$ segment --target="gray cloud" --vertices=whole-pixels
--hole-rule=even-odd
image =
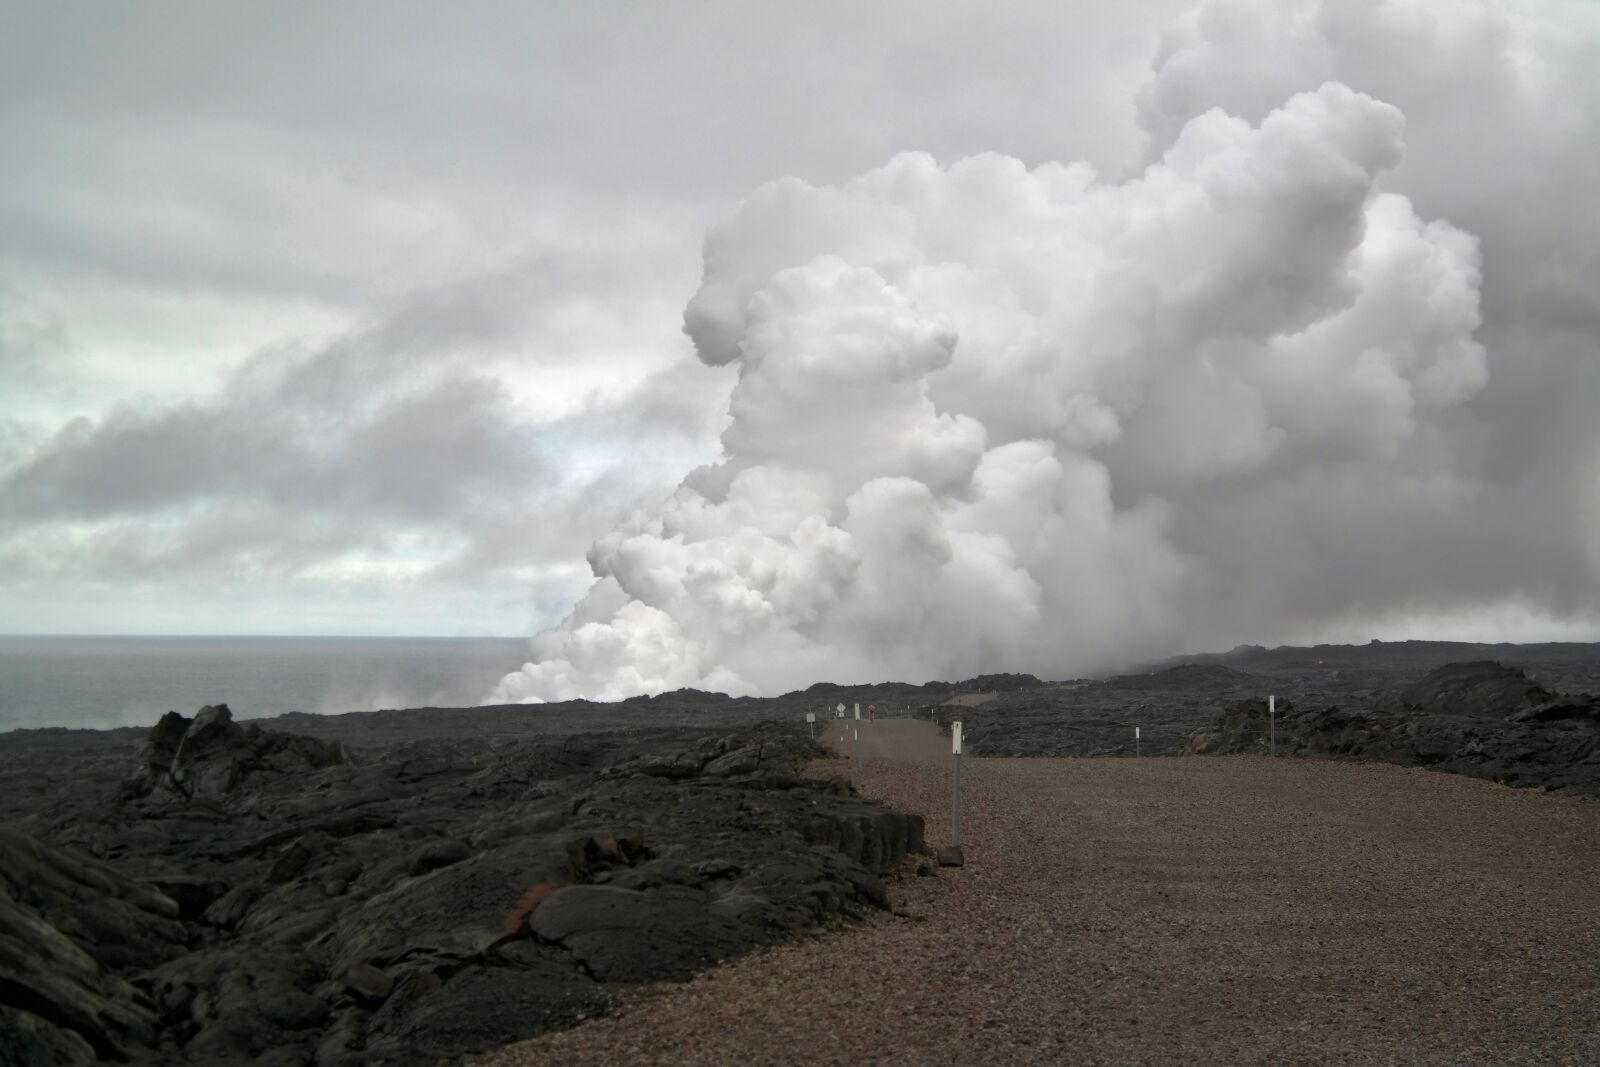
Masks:
[[[1488,378],[1466,406],[1407,456],[1443,452],[1473,497],[1450,527],[1413,531],[1403,539],[1349,537],[1323,551],[1338,582],[1288,570],[1273,578],[1289,597],[1351,611],[1395,581],[1394,566],[1415,576],[1404,585],[1419,606],[1448,606],[1477,598],[1521,597],[1558,615],[1592,613],[1597,585],[1595,487],[1600,480],[1600,426],[1591,415],[1600,395],[1594,367],[1600,355],[1600,99],[1592,73],[1600,52],[1600,16],[1591,5],[1506,3],[1362,5],[1302,0],[1292,3],[1205,3],[1169,31],[1138,105],[1155,153],[1164,150],[1184,123],[1214,107],[1257,120],[1285,95],[1334,79],[1348,82],[1397,106],[1407,116],[1407,157],[1382,184],[1408,196],[1425,217],[1444,218],[1476,235],[1482,248],[1481,327]],[[1208,546],[1239,544],[1231,523],[1220,519],[1196,539]],[[1352,513],[1382,513],[1401,502],[1357,497],[1343,502]]]
[[[289,346],[261,351],[237,367],[213,394],[168,404],[119,405],[99,417],[75,417],[0,470],[0,570],[15,580],[41,575],[149,582],[163,575],[206,574],[234,579],[305,576],[339,568],[398,568],[411,579],[475,585],[542,567],[561,571],[639,495],[670,477],[651,473],[702,446],[715,376],[682,363],[609,394],[577,398],[557,417],[532,415],[513,393],[508,374],[531,372],[537,384],[541,361],[559,367],[571,354],[553,353],[547,360],[519,351],[546,319],[597,277],[535,256],[501,271],[412,298],[389,316],[317,347]],[[595,449],[612,457],[592,470],[577,469]],[[628,458],[647,441],[655,452],[643,461]]]
[[[1290,184],[1256,216],[1169,251],[1194,282],[1181,309],[1136,269],[1102,275],[1104,328],[1049,321],[997,360],[965,360],[927,377],[933,424],[906,407],[901,431],[929,438],[907,468],[945,492],[974,441],[964,413],[998,438],[1048,437],[1106,467],[1112,513],[1188,561],[1186,593],[1159,600],[1177,641],[1275,640],[1313,615],[1361,625],[1510,601],[1538,615],[1581,619],[1600,563],[1600,449],[1593,422],[1600,232],[1595,16],[1584,4],[1264,2],[976,5],[879,4],[344,4],[287,11],[154,1],[108,14],[40,4],[9,13],[0,59],[0,451],[0,628],[204,628],[237,607],[257,629],[303,628],[313,601],[339,626],[493,629],[549,624],[582,587],[583,552],[642,499],[667,496],[687,469],[742,456],[690,481],[715,497],[757,447],[785,454],[754,416],[765,409],[801,444],[817,427],[780,404],[795,380],[746,381],[731,407],[746,297],[789,266],[792,233],[902,286],[904,248],[949,266],[949,288],[921,299],[964,322],[960,346],[988,347],[955,277],[977,247],[1009,247],[974,218],[943,216],[908,237],[887,196],[850,218],[825,193],[911,149],[942,163],[999,152],[1025,173],[1053,160],[1087,160],[1071,179],[1113,187],[1135,178],[1213,107],[1249,126],[1331,79],[1393,106],[1405,116],[1404,155],[1350,195],[1401,193],[1420,220],[1476,238],[1483,381],[1418,370],[1461,324],[1411,287],[1394,305],[1436,325],[1392,382],[1376,364],[1328,383],[1296,419],[1266,394],[1250,345],[1324,321],[1353,299],[1336,267],[1370,244],[1349,205]],[[984,300],[1024,317],[1079,280],[1036,242]],[[728,205],[781,175],[800,179],[789,216],[754,197],[745,229],[716,222]],[[1065,356],[1124,369],[1088,383],[1050,376]],[[696,364],[678,321],[692,295],[701,353],[718,367]],[[860,382],[845,374],[818,395],[843,411]],[[1237,204],[1249,185],[1201,185],[1197,196]],[[1128,345],[1171,356],[1141,379]],[[862,447],[840,430],[838,463],[856,462]],[[1296,529],[1306,554],[1261,531]],[[975,185],[1015,189],[974,167]],[[1006,375],[1037,386],[1013,397]],[[1209,446],[1171,448],[1177,432]]]

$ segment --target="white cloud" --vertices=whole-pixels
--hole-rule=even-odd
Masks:
[[[1121,183],[1095,182],[1087,169],[980,156],[946,166],[910,154],[836,188],[782,180],[749,197],[707,239],[705,280],[685,318],[704,360],[738,367],[721,463],[690,475],[673,499],[597,542],[589,557],[601,581],[568,622],[535,640],[536,662],[504,680],[492,699],[611,697],[684,685],[771,693],[816,679],[922,678],[1013,668],[1068,676],[1216,635],[1237,622],[1291,629],[1347,605],[1351,587],[1378,613],[1414,594],[1418,582],[1340,577],[1315,564],[1322,553],[1361,568],[1408,547],[1412,535],[1439,536],[1468,512],[1475,487],[1446,451],[1426,447],[1485,385],[1485,354],[1477,342],[1479,263],[1476,240],[1445,222],[1420,220],[1404,196],[1379,192],[1380,176],[1402,160],[1404,120],[1396,108],[1334,82],[1290,98],[1254,125],[1213,109],[1194,116],[1147,172]],[[1319,596],[1285,603],[1251,575],[1263,557],[1289,573],[1309,563]],[[1436,566],[1445,586],[1467,599],[1490,590]]]

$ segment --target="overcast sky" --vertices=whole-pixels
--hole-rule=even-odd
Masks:
[[[792,503],[796,469],[830,480],[812,509],[855,563],[832,579],[837,604],[876,589],[862,489],[898,477],[927,490],[888,508],[928,508],[945,578],[967,564],[963,538],[1005,542],[993,581],[1022,583],[992,609],[1110,619],[1104,632],[1138,652],[1331,636],[1600,637],[1600,87],[1600,17],[1589,3],[1160,1],[1088,4],[9,4],[0,68],[0,632],[529,634],[559,625],[602,571],[620,587],[589,598],[613,650],[587,667],[559,631],[543,654],[561,669],[511,696],[600,691],[584,670],[716,684],[707,656],[760,645],[731,688],[777,685],[769,662],[831,662],[846,634],[907,674],[936,674],[972,636],[949,613],[978,598],[971,574],[921,618],[939,637],[919,652],[881,645],[857,609],[768,605],[733,636],[680,603],[650,584],[675,567],[678,592],[712,565],[746,597],[771,590],[727,540],[753,528],[795,552],[802,518],[719,519],[695,533],[661,526],[661,500],[692,491],[721,508],[736,476]],[[895,442],[947,440],[954,451],[870,470],[774,441],[787,418],[818,426],[841,408],[771,368],[827,350],[840,330],[900,331],[908,315],[938,334],[904,340],[916,377]],[[1028,528],[1059,530],[1052,549],[1024,548],[1020,512],[977,502],[1021,446],[1044,448],[1060,507]],[[618,612],[680,614],[676,666],[641,666]],[[712,545],[629,579],[621,535]],[[1048,362],[1043,388],[1067,406],[1032,416],[1008,390]],[[1001,224],[1027,198],[1077,198],[1070,211]],[[986,293],[1028,311],[1027,323],[972,311]],[[972,663],[1076,667],[1033,648],[1019,662],[987,652]],[[838,268],[801,282],[783,275],[821,256]],[[1093,521],[1062,484],[1095,483]],[[817,317],[842,303],[862,310],[844,326]],[[860,239],[915,217],[916,235]],[[958,166],[984,152],[1016,169]],[[902,152],[924,163],[880,177]],[[822,383],[879,395],[849,375]],[[1141,303],[1121,283],[1163,290]]]

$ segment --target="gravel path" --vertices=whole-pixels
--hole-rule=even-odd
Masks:
[[[892,883],[891,896],[911,912],[736,960],[689,983],[637,995],[619,1014],[493,1053],[478,1064],[1081,1063],[1600,1063],[1600,804],[1394,766],[1241,757],[1086,760],[963,759],[965,869]],[[927,816],[932,843],[948,839],[948,743],[925,724],[889,720],[868,728],[863,791]],[[852,773],[849,759],[816,765],[815,773]]]

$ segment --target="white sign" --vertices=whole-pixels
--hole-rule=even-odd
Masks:
[[[861,711],[859,703],[854,705],[854,718],[859,721],[861,717]]]
[[[815,713],[810,711],[806,713],[806,721],[809,723],[814,723],[816,719]]]
[[[953,754],[957,756],[961,754],[962,737],[962,725],[961,721],[957,720],[952,722],[952,736]]]
[[[1275,715],[1275,695],[1269,696],[1269,715]]]
[[[1140,727],[1136,726],[1135,731],[1136,740],[1140,739]]]
[[[836,712],[838,717],[842,718],[846,709],[844,704],[840,703],[836,706]]]

